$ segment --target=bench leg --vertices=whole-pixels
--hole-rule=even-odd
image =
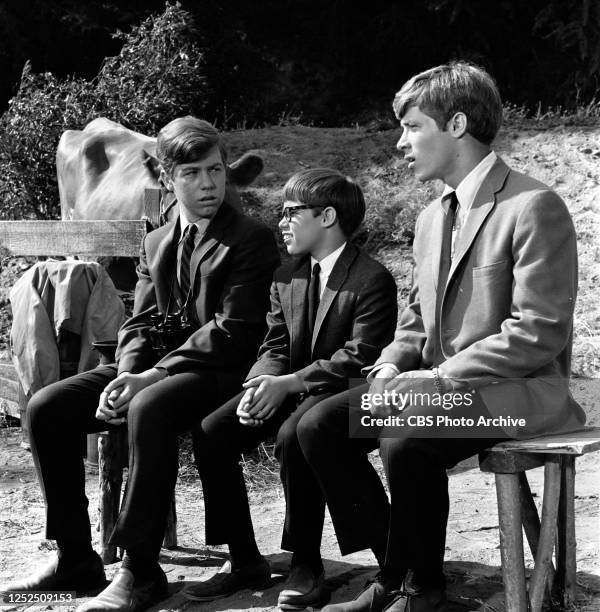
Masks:
[[[536,559],[539,544],[541,525],[536,505],[533,498],[527,477],[526,472],[519,472],[519,477],[521,493],[521,508],[524,531],[528,541],[532,556]],[[548,567],[547,582],[547,594],[552,597],[552,589],[555,578],[555,569],[551,559]]]
[[[505,606],[506,612],[526,612],[528,609],[523,548],[523,540],[521,510],[519,477],[517,473],[496,473],[495,475],[498,504],[501,555],[505,596]]]
[[[576,601],[576,545],[574,499],[575,493],[574,489],[575,475],[575,457],[565,455],[561,456],[561,485],[557,541],[557,569],[560,604],[567,609],[573,606]]]
[[[541,612],[549,570],[552,565],[552,557],[556,532],[560,492],[561,476],[560,461],[559,457],[555,456],[546,462],[544,469],[544,488],[541,527],[538,549],[535,558],[535,566],[529,589],[531,612]]]
[[[174,492],[169,509],[169,513],[167,517],[167,521],[164,539],[163,543],[163,547],[167,549],[172,549],[176,548],[178,544],[177,539],[177,522],[176,509],[175,494]]]
[[[101,550],[100,555],[105,565],[117,561],[116,547],[109,544],[109,539],[116,523],[119,511],[123,478],[122,468],[123,464],[123,441],[124,431],[119,430],[100,433],[98,441],[98,459],[100,494],[99,508],[100,512],[100,544]]]

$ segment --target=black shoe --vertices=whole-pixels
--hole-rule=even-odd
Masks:
[[[164,573],[161,569],[153,578],[140,582],[136,582],[134,575],[129,569],[120,568],[108,587],[101,592],[98,596],[78,607],[76,612],[140,612],[150,607],[168,596],[168,583]]]
[[[81,561],[75,564],[66,564],[56,556],[50,563],[34,574],[0,587],[0,596],[17,591],[75,591],[80,594],[101,590],[106,584],[106,579],[102,559],[93,551]]]
[[[384,612],[443,612],[447,609],[445,604],[447,603],[444,589],[417,589],[413,587],[407,587],[405,585],[404,589],[400,591],[392,602],[388,606],[384,608]]]
[[[323,608],[322,612],[382,612],[391,603],[396,599],[399,591],[391,588],[384,580],[382,574],[379,573],[365,585],[364,589],[351,601],[328,605]]]
[[[261,557],[256,563],[233,569],[230,561],[226,561],[219,571],[209,579],[185,590],[183,594],[187,599],[195,601],[206,601],[226,597],[238,591],[248,588],[261,588],[269,586],[271,581],[271,573],[270,566],[265,558]]]
[[[309,607],[321,607],[330,600],[330,593],[325,587],[324,571],[317,576],[313,572],[307,565],[298,565],[291,568],[290,573],[278,598],[278,605],[281,610],[303,610]]]

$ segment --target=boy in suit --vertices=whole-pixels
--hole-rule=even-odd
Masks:
[[[269,565],[260,555],[255,542],[239,455],[252,449],[268,437],[277,435],[275,454],[281,465],[281,475],[287,503],[282,548],[293,552],[291,573],[279,598],[279,606],[287,610],[322,604],[327,597],[320,551],[325,504],[317,479],[303,457],[296,433],[297,423],[316,403],[346,388],[348,379],[359,376],[361,369],[375,358],[393,336],[397,313],[396,283],[386,269],[348,241],[364,217],[365,205],[362,191],[354,181],[331,169],[310,169],[294,175],[284,187],[283,215],[279,225],[288,253],[296,258],[276,271],[271,288],[271,310],[267,317],[268,329],[257,360],[246,377],[244,390],[202,421],[202,434],[198,438],[198,465],[203,484],[206,515],[206,543],[229,544],[232,559],[211,579],[187,590],[188,599],[203,601],[225,596],[245,587],[261,585],[270,579]],[[380,503],[388,504],[383,492]],[[380,520],[387,520],[386,508]]]
[[[98,596],[81,607],[81,611],[138,611],[167,596],[167,580],[157,561],[176,480],[178,464],[177,434],[190,429],[228,397],[228,389],[241,383],[264,334],[264,318],[268,304],[268,287],[279,258],[272,232],[265,225],[240,214],[224,202],[226,183],[226,151],[219,133],[210,123],[188,116],[170,122],[158,134],[157,148],[164,183],[177,197],[181,213],[176,220],[146,235],[141,248],[133,316],[118,332],[117,364],[100,367],[41,389],[31,400],[28,407],[32,448],[47,507],[46,537],[57,540],[58,556],[40,572],[1,590],[96,590],[106,583],[101,560],[92,549],[83,464],[80,449],[81,435],[128,422],[129,466],[128,486],[111,542],[127,551],[113,582]],[[170,313],[187,325],[187,332],[164,351],[158,351],[150,330]]]
[[[349,422],[366,402],[374,417],[401,416],[401,422],[371,434],[371,449],[379,445],[391,496],[387,543],[380,572],[353,601],[326,606],[324,612],[431,612],[445,610],[444,548],[449,505],[446,469],[500,440],[575,429],[583,424],[585,415],[569,394],[568,383],[577,274],[576,236],[565,202],[544,184],[510,169],[489,147],[502,121],[502,102],[492,77],[479,67],[459,62],[436,67],[411,78],[396,95],[394,108],[403,130],[398,146],[419,180],[440,179],[446,184],[442,197],[430,204],[418,218],[414,243],[415,269],[413,287],[393,342],[383,350],[367,378],[371,383],[321,402],[298,423],[297,431],[303,453],[320,480],[344,554],[364,548],[364,537],[382,528],[371,518],[382,512],[381,496],[360,494],[374,486],[355,446],[348,441]],[[456,424],[471,418],[485,426],[429,429],[426,420],[448,415]],[[380,401],[385,392],[406,393],[407,405]],[[358,435],[366,435],[370,414]]]

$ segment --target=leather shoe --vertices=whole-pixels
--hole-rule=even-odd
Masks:
[[[195,601],[209,601],[220,598],[226,597],[245,588],[260,588],[268,586],[271,580],[271,573],[270,566],[265,558],[261,557],[259,562],[233,569],[230,561],[226,561],[219,571],[209,579],[185,590],[183,594],[187,599]]]
[[[93,552],[80,562],[72,565],[67,565],[56,555],[52,561],[35,573],[20,580],[0,586],[0,596],[11,592],[20,591],[75,591],[79,593],[96,592],[106,585],[106,578],[102,561],[97,553]]]
[[[391,603],[396,599],[399,591],[392,589],[384,580],[382,574],[377,574],[374,579],[367,582],[364,589],[351,601],[328,605],[323,608],[321,612],[382,612]]]
[[[444,612],[446,609],[446,601],[445,590],[441,589],[421,589],[409,588],[405,585],[404,589],[399,592],[395,598],[384,610],[384,612]]]
[[[166,598],[168,594],[168,585],[166,577],[162,570],[156,572],[154,578],[144,581],[136,582],[134,575],[129,569],[120,568],[108,587],[94,598],[78,607],[76,612],[136,612],[144,610],[161,600]]]
[[[278,598],[278,605],[281,610],[303,610],[308,607],[321,607],[330,600],[330,593],[325,587],[324,571],[317,577],[308,566],[300,564],[291,568],[290,573]]]

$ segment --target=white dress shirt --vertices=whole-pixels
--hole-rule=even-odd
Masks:
[[[461,228],[464,227],[476,196],[481,185],[497,159],[496,154],[492,151],[478,163],[460,183],[455,189],[458,202],[458,207],[456,213],[452,236],[451,257],[454,255],[455,247],[459,239]],[[450,198],[447,197],[454,191],[452,188],[446,185],[442,195],[442,206],[447,214]]]
[[[311,256],[311,274],[315,264],[319,262],[320,268],[320,272],[319,276],[320,282],[320,298],[322,297],[326,284],[334,266],[345,247],[347,243],[345,241],[340,247],[325,257],[320,262]]]

